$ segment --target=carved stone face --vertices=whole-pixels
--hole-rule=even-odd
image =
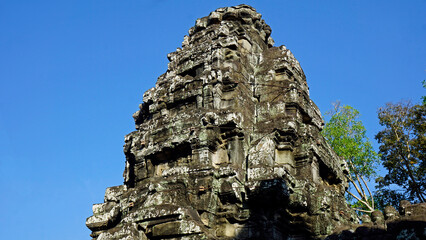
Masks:
[[[308,87],[303,71],[291,52],[284,47],[274,47],[270,29],[251,6],[243,5],[234,7],[217,9],[208,16],[197,20],[196,24],[185,38],[181,48],[167,56],[170,61],[167,72],[159,77],[155,87],[146,92],[139,111],[134,114],[137,131],[127,134],[124,150],[127,159],[124,174],[125,185],[107,189],[104,204],[96,207],[94,215],[87,220],[87,224],[97,239],[116,239],[127,234],[145,239],[171,238],[180,239],[199,239],[203,237],[211,239],[287,239],[291,237],[319,237],[330,233],[337,225],[355,220],[345,203],[344,191],[347,186],[342,170],[342,162],[333,152],[320,134],[323,123],[319,110],[309,97]]]

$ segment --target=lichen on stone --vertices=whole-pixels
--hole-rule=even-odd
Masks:
[[[99,240],[114,239],[301,239],[322,238],[332,233],[336,227],[356,222],[356,217],[345,201],[344,193],[347,186],[344,163],[332,150],[320,133],[324,124],[320,111],[310,98],[305,75],[299,63],[291,52],[284,46],[275,47],[270,28],[255,9],[246,4],[233,7],[219,8],[206,17],[198,19],[185,38],[181,47],[167,56],[170,61],[166,73],[159,77],[155,86],[144,94],[142,104],[134,115],[136,130],[125,137],[124,151],[126,158],[123,185],[106,189],[105,202],[95,209],[94,216],[88,218],[87,225],[92,231],[92,237]]]

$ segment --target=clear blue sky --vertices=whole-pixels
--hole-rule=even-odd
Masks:
[[[157,77],[167,69],[167,54],[180,46],[184,36],[197,18],[205,16],[217,8],[244,3],[240,1],[145,1],[137,0],[13,1],[2,0],[0,4],[0,233],[1,239],[48,239],[89,239],[90,232],[85,226],[85,218],[91,215],[91,204],[102,202],[105,188],[121,184],[125,160],[122,150],[124,135],[134,130],[132,113],[136,111],[145,91],[154,86]],[[272,35],[277,45],[286,45],[294,54],[304,69],[310,88],[311,96],[323,113],[331,107],[330,103],[339,100],[358,109],[371,139],[380,128],[375,111],[387,102],[408,99],[418,101],[425,92],[421,87],[421,81],[426,79],[426,0],[396,1],[244,1],[256,8],[272,28]]]

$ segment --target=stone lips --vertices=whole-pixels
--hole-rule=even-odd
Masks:
[[[273,239],[322,238],[332,233],[337,227],[354,223],[356,219],[353,211],[346,205],[344,194],[347,184],[345,176],[347,169],[344,162],[332,150],[320,133],[323,123],[319,109],[310,98],[306,78],[299,63],[285,46],[275,47],[270,28],[252,6],[240,5],[233,7],[221,8],[198,20],[185,37],[181,47],[167,56],[170,61],[166,72],[158,78],[156,86],[145,93],[139,110],[133,115],[137,129],[125,137],[124,151],[126,158],[123,185],[106,189],[105,203],[93,205],[94,215],[87,219],[86,224],[92,231],[93,239]]]

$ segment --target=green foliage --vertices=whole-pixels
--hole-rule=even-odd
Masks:
[[[391,206],[398,207],[401,200],[413,200],[405,196],[401,190],[396,188],[390,188],[386,186],[383,186],[383,177],[381,177],[375,180],[378,185],[376,187],[377,191],[375,191],[374,195],[376,206],[376,208],[383,211],[385,207],[389,205]]]
[[[366,135],[366,130],[359,118],[359,111],[350,106],[341,106],[337,103],[332,111],[326,114],[331,115],[330,119],[326,124],[322,132],[323,135],[336,153],[338,155],[346,160],[349,170],[348,180],[358,195],[348,191],[347,199],[356,207],[370,212],[374,211],[374,201],[371,201],[373,197],[366,183],[365,179],[369,179],[375,175],[375,170],[379,160],[379,156],[374,150],[371,143]],[[364,189],[368,190],[368,195]]]
[[[331,119],[326,124],[322,132],[323,135],[336,153],[341,157],[352,162],[352,164],[348,164],[352,177],[356,178],[355,173],[363,176],[369,178],[375,174],[375,169],[379,160],[378,155],[374,150],[371,143],[366,135],[366,130],[359,118],[359,111],[350,106],[337,106],[331,114]]]
[[[422,104],[425,105],[426,105],[426,96],[422,96],[421,99],[422,97]],[[423,88],[425,88],[426,90],[426,80],[423,80],[422,83]]]
[[[382,156],[383,165],[388,171],[385,177],[377,179],[378,184],[378,195],[386,196],[391,200],[382,199],[388,203],[403,198],[418,202],[425,202],[426,198],[426,121],[426,104],[413,105],[409,102],[402,102],[394,104],[390,103],[378,110],[378,115],[380,123],[385,128],[375,136],[380,145],[380,153]],[[395,190],[395,185],[401,188],[402,191]]]

